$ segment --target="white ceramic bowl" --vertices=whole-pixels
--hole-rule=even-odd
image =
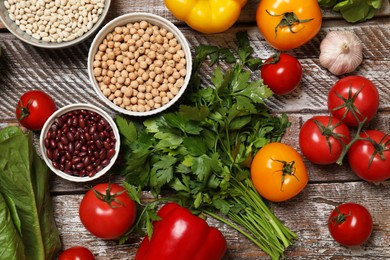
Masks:
[[[98,30],[105,18],[108,12],[110,6],[111,0],[105,0],[103,11],[99,16],[98,21],[93,25],[91,29],[78,38],[77,36],[74,40],[68,41],[64,41],[59,43],[51,42],[46,42],[42,40],[39,40],[26,33],[25,31],[21,30],[19,26],[15,22],[10,19],[8,9],[4,6],[4,0],[0,2],[0,20],[11,33],[21,40],[27,43],[37,47],[53,49],[60,48],[64,48],[68,47],[73,46],[89,38],[92,34]]]
[[[73,104],[61,108],[51,115],[44,125],[41,131],[40,138],[40,146],[42,154],[43,159],[50,169],[53,172],[60,177],[70,181],[79,182],[84,182],[93,180],[98,178],[102,176],[112,167],[116,160],[118,156],[120,148],[120,135],[117,127],[115,123],[111,117],[105,112],[101,109],[95,106],[88,104]],[[45,139],[51,127],[57,118],[61,117],[60,116],[72,111],[76,111],[77,110],[86,110],[94,112],[98,114],[108,122],[112,129],[116,140],[115,145],[115,155],[111,159],[108,165],[91,177],[87,176],[82,177],[71,175],[54,167],[52,161],[48,158],[47,153],[47,149],[45,145]]]
[[[188,85],[191,76],[192,64],[192,57],[189,45],[185,37],[177,27],[165,18],[149,13],[130,13],[118,17],[106,24],[98,33],[95,37],[90,48],[88,58],[88,72],[91,83],[97,94],[109,107],[121,113],[133,116],[149,116],[163,111],[174,104],[182,95]],[[161,28],[167,29],[167,31],[172,32],[179,44],[180,43],[185,54],[186,64],[186,69],[187,73],[184,79],[184,83],[177,94],[166,104],[158,108],[152,109],[150,111],[142,112],[138,112],[122,108],[111,101],[103,94],[95,77],[93,64],[95,55],[97,53],[99,46],[108,33],[111,33],[115,27],[125,25],[129,23],[139,22],[146,21],[153,25],[157,25]]]

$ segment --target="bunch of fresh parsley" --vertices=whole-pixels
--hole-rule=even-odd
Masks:
[[[251,57],[253,51],[246,32],[237,32],[238,48],[237,52],[214,46],[200,46],[196,48],[190,85],[181,99],[181,104],[165,112],[142,121],[133,120],[129,121],[122,117],[117,117],[116,121],[123,139],[121,151],[124,164],[120,170],[127,182],[126,186],[134,198],[142,190],[150,190],[156,199],[162,191],[169,190],[175,200],[197,212],[210,215],[226,223],[246,236],[274,259],[278,259],[297,236],[282,224],[269,209],[254,188],[250,179],[249,165],[255,153],[267,143],[280,140],[286,129],[290,124],[286,116],[272,116],[264,104],[264,100],[273,94],[260,80],[252,80],[248,66],[257,66],[262,60]],[[222,61],[229,63],[224,70],[217,66],[211,78],[211,83],[208,87],[199,77],[202,66],[213,66]],[[156,219],[154,215],[146,211],[150,218]],[[149,232],[151,227],[149,218]]]

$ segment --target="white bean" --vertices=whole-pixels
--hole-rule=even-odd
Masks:
[[[93,28],[104,8],[104,0],[5,0],[4,3],[5,8],[8,9],[9,18],[25,32],[35,38],[47,42],[55,42],[70,41],[81,36]]]

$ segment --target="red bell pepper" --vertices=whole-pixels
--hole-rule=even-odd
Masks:
[[[162,219],[153,223],[153,234],[150,240],[147,235],[142,241],[134,260],[219,260],[224,256],[227,247],[225,238],[219,230],[213,227],[209,227],[206,221],[194,215],[187,209],[175,203],[168,203],[161,208],[157,213]]]

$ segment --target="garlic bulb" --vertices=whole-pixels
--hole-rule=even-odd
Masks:
[[[348,31],[333,31],[328,33],[321,43],[320,46],[320,54],[319,61],[322,66],[326,68],[335,75],[339,75],[351,72],[355,70],[361,63],[363,59],[362,48],[363,48],[362,43],[358,37],[352,32]]]

